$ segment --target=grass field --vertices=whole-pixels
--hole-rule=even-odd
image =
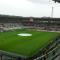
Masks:
[[[14,30],[16,31],[11,32],[13,31],[5,32],[0,32],[0,50],[1,50],[14,53],[19,54],[25,56],[30,56],[34,55],[37,51],[40,51],[38,50],[45,46],[51,41],[53,41],[53,39],[59,34],[55,32],[42,32],[29,30]],[[20,33],[28,33],[32,34],[32,36],[28,36],[22,37],[24,36],[17,36],[19,35],[16,35]]]

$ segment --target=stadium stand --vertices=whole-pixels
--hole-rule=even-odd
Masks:
[[[23,27],[23,26],[27,28],[40,28],[38,29],[43,30],[56,31],[60,31],[60,18],[49,18],[45,17],[44,19],[44,17],[42,18],[30,17],[26,17],[12,16],[4,15],[0,15],[0,31],[3,30],[4,30],[4,27],[7,31],[9,28],[16,28]]]

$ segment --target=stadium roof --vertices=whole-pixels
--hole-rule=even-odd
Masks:
[[[59,3],[60,3],[60,0],[52,0]]]

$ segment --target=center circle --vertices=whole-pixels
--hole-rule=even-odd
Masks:
[[[16,35],[20,36],[32,36],[32,34],[26,33],[21,33]]]

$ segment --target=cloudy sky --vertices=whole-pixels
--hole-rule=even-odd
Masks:
[[[23,16],[37,17],[41,17],[46,16],[47,17],[51,17],[52,7],[53,5],[53,16],[56,17],[60,17],[60,4],[59,3],[55,3],[50,0],[0,0],[0,14],[10,15]]]

